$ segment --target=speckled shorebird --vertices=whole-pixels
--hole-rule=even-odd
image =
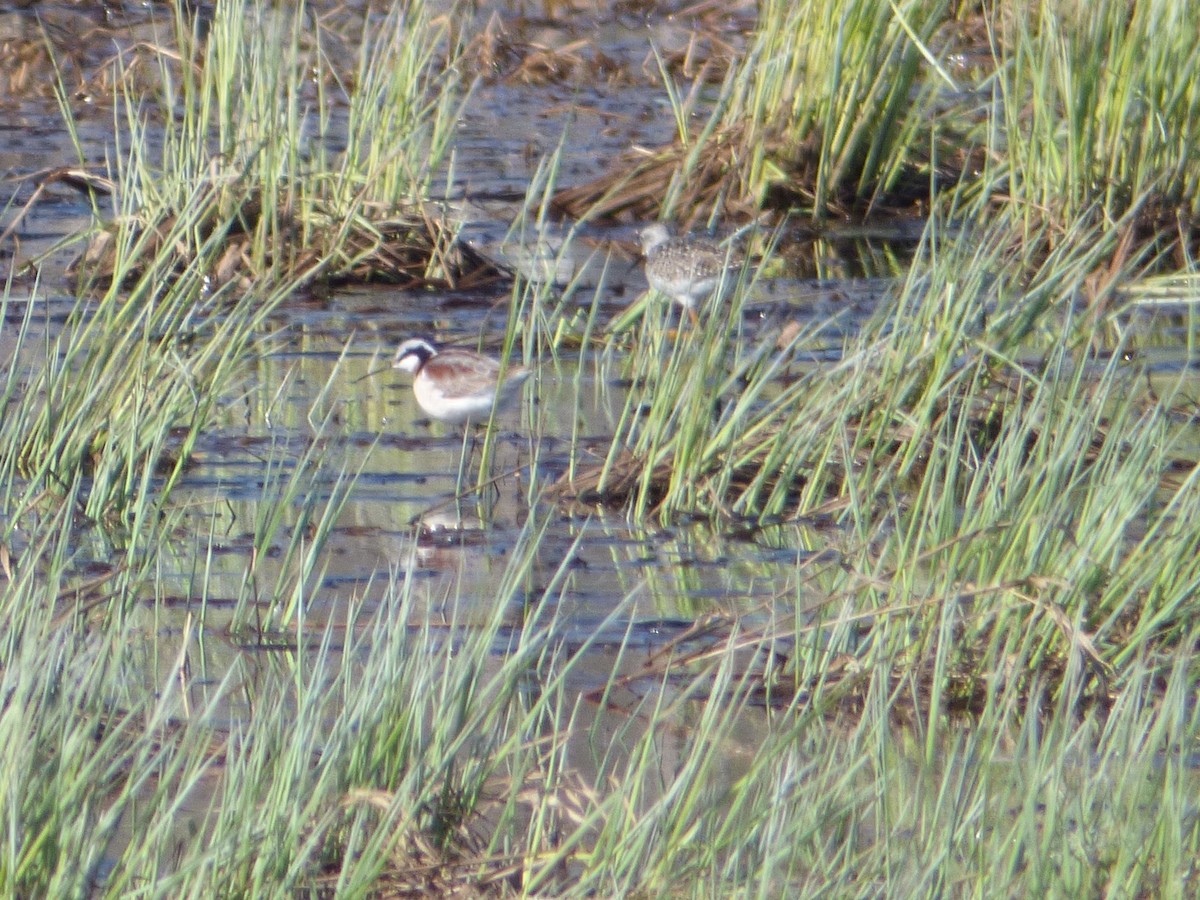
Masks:
[[[413,388],[415,397],[420,407],[433,418],[446,423],[459,424],[471,420],[487,419],[494,407],[500,408],[515,398],[520,386],[530,373],[531,369],[520,365],[511,365],[501,374],[501,364],[492,358],[461,348],[438,349],[436,345],[423,338],[411,338],[400,344],[392,366],[414,374]]]
[[[654,223],[642,229],[639,234],[646,259],[645,272],[651,289],[667,295],[685,309],[694,324],[698,321],[696,306],[719,286],[723,275],[730,266],[726,251],[713,242],[704,240],[672,238],[666,226],[660,223]]]

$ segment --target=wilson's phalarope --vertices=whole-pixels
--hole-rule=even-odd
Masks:
[[[446,423],[458,424],[473,420],[486,420],[494,408],[501,408],[515,398],[522,383],[532,371],[523,365],[508,365],[501,378],[501,364],[494,359],[463,348],[438,349],[432,342],[422,338],[411,338],[399,345],[392,366],[414,374],[413,391],[419,405],[430,417]]]

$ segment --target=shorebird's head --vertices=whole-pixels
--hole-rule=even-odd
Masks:
[[[429,341],[423,338],[409,338],[399,345],[393,361],[393,367],[415,374],[431,359],[438,354],[437,348]]]
[[[642,244],[643,251],[646,256],[650,256],[656,249],[670,240],[670,232],[663,223],[654,223],[645,227],[638,232],[638,236]]]

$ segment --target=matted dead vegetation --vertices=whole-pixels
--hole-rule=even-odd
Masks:
[[[521,19],[515,21],[502,19],[495,11],[485,27],[471,39],[464,50],[464,59],[470,60],[473,70],[487,81],[500,81],[517,85],[545,85],[577,82],[602,83],[614,86],[631,82],[630,74],[617,59],[605,53],[595,41],[584,37],[552,45],[528,36],[529,24]]]
[[[271,214],[269,250],[263,259],[255,250],[263,244],[263,209],[257,200],[248,196],[232,214],[214,209],[188,229],[199,240],[194,246],[177,241],[179,219],[174,213],[152,223],[113,224],[93,236],[83,254],[71,265],[69,273],[76,284],[104,291],[116,281],[127,289],[146,273],[139,263],[124,263],[125,248],[137,247],[136,259],[161,261],[164,254],[174,260],[170,267],[180,273],[199,262],[211,289],[233,284],[247,285],[266,270],[300,288],[324,288],[354,283],[387,283],[409,290],[473,291],[509,283],[510,274],[457,238],[455,225],[424,210],[374,221],[358,218],[340,224],[327,215],[328,225],[315,226],[316,216],[303,222],[283,209]],[[197,258],[198,247],[208,264]]]
[[[744,126],[736,126],[713,136],[699,147],[686,147],[677,144],[654,149],[635,148],[625,152],[608,171],[590,182],[558,190],[551,200],[551,206],[557,213],[574,218],[588,216],[609,217],[632,221],[653,220],[659,216],[664,198],[672,187],[681,181],[679,173],[687,167],[688,173],[679,189],[676,207],[683,212],[682,221],[690,223],[719,207],[729,214],[745,220],[756,218],[759,206],[746,198],[742,172],[738,164],[740,145],[746,135]]]

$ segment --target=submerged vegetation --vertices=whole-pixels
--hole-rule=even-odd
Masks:
[[[514,277],[465,245],[445,210],[454,194],[456,118],[483,68],[525,84],[610,69],[611,60],[573,45],[558,55],[457,12],[441,18],[419,2],[364,12],[340,33],[310,7],[223,0],[210,12],[175,3],[176,15],[105,67],[115,125],[105,170],[78,179],[92,194],[96,223],[74,267],[74,302],[60,330],[41,323],[49,265],[25,288],[14,270],[4,289],[5,328],[14,334],[2,388],[0,572],[0,793],[10,814],[0,850],[0,885],[16,896],[344,895],[715,896],[1182,895],[1193,893],[1200,824],[1194,808],[1200,505],[1195,383],[1188,365],[1154,366],[1156,348],[1193,356],[1200,12],[1181,4],[762,2],[747,45],[682,88],[691,56],[649,51],[678,127],[675,145],[632,155],[596,183],[559,186],[554,154],[539,169],[512,233],[541,249],[553,209],[586,223],[633,215],[743,224],[751,256],[694,324],[655,304],[630,328],[612,328],[578,283]],[[329,540],[372,454],[330,402],[333,374],[289,435],[274,426],[276,386],[256,384],[253,366],[283,340],[271,315],[298,295],[353,280],[460,288],[512,280],[503,346],[561,376],[568,351],[580,348],[574,378],[630,385],[605,448],[579,423],[561,467],[530,437],[523,523],[483,610],[453,590],[423,607],[420,528],[343,610],[316,621]],[[648,529],[697,522],[796,559],[789,591],[748,612],[728,598],[705,615],[656,610],[654,651],[634,644],[635,589],[582,635],[568,611],[581,563],[569,547],[548,565],[538,550],[579,509]],[[796,229],[917,210],[927,217],[915,254],[873,315],[850,332],[781,303],[752,315],[756,292]],[[231,588],[214,574],[227,543],[225,506],[183,486],[203,436],[233,403],[262,425],[243,567]],[[499,476],[462,477],[474,446],[464,438],[457,501],[481,501]],[[247,652],[210,670],[207,645],[220,633]],[[64,66],[57,91],[68,130],[76,124]],[[7,207],[6,238],[30,210]],[[602,686],[579,688],[601,658]],[[80,169],[96,155],[76,138]]]

